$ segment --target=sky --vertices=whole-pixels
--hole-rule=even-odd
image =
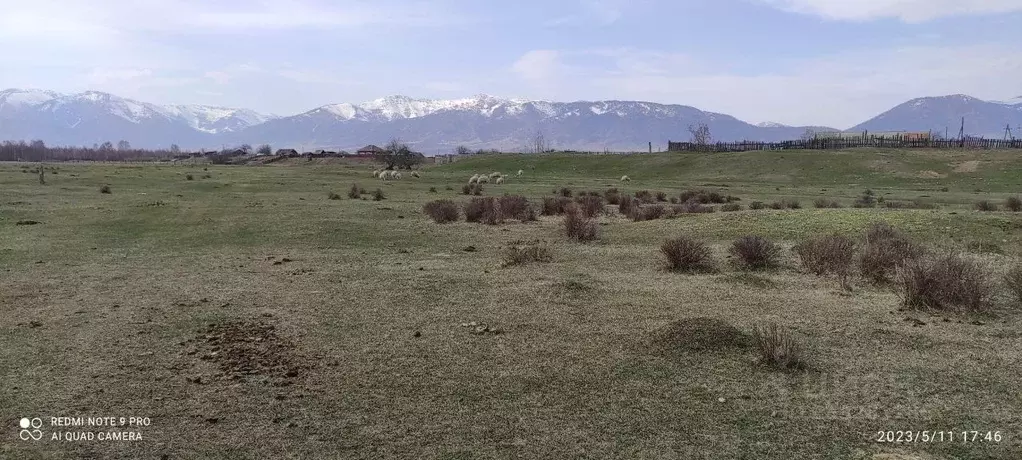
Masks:
[[[460,98],[478,95],[559,101],[592,100],[637,100],[693,106],[703,110],[729,114],[746,121],[848,128],[911,98],[962,93],[993,101],[1022,96],[1022,0],[519,0],[508,2],[465,0],[398,1],[394,0],[0,0],[0,88],[36,88],[68,93],[95,90],[157,104],[200,104],[247,108],[269,114],[292,115],[332,103],[364,101],[397,94],[420,98]]]

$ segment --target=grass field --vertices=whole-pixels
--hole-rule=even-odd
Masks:
[[[972,204],[983,199],[998,203],[1022,191],[1022,157],[1016,152],[923,152],[866,150],[842,152],[759,152],[701,155],[486,155],[422,169],[422,178],[372,179],[370,166],[303,161],[266,166],[51,164],[41,186],[32,164],[0,163],[0,416],[8,427],[0,439],[0,459],[98,458],[436,458],[828,458],[873,459],[1022,458],[1022,380],[1019,376],[1022,335],[1018,304],[999,287],[986,313],[904,309],[897,289],[853,279],[850,292],[831,278],[804,274],[790,248],[807,237],[837,232],[859,239],[870,222],[886,221],[928,247],[968,249],[985,265],[993,282],[1020,258],[1022,213],[976,211]],[[484,197],[520,193],[536,203],[556,189],[663,191],[674,197],[686,189],[705,188],[740,197],[745,210],[634,222],[613,212],[599,218],[600,240],[585,245],[566,238],[560,216],[545,216],[534,222],[436,224],[421,213],[424,202],[445,198],[464,203],[461,187],[473,173],[511,173],[505,185],[484,184]],[[50,441],[52,432],[107,430],[94,427],[50,427],[50,417],[150,417],[139,441]],[[806,369],[781,371],[758,362],[748,333],[768,321],[786,327],[805,348]],[[715,272],[686,274],[665,271],[659,249],[664,239],[685,235],[710,243],[720,264]],[[782,245],[782,266],[762,273],[745,273],[725,263],[731,239],[758,234]],[[501,267],[501,249],[517,241],[537,241],[551,250],[551,262]],[[878,431],[953,431],[954,442],[880,443]],[[936,209],[849,208],[867,187],[887,201],[926,201]],[[45,439],[25,442],[17,437],[21,417],[41,417]],[[799,200],[803,209],[747,210],[750,201]],[[380,187],[386,200],[349,199],[346,192],[356,183],[370,192]],[[999,432],[1000,442],[961,442],[961,431]],[[843,209],[813,209],[814,198],[836,198]],[[496,330],[477,333],[473,323]]]

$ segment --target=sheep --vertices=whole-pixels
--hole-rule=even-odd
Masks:
[[[628,175],[623,175],[620,180],[623,182],[626,182],[631,180]]]
[[[397,179],[401,179],[402,176],[400,172],[396,172],[396,171],[391,174],[392,178]]]
[[[483,175],[479,177],[478,176],[477,183],[483,184],[481,183],[488,183],[489,181],[489,177],[484,175]]]
[[[494,172],[489,175],[490,180],[491,179],[495,179],[502,176],[503,175],[499,172]]]
[[[374,170],[373,173],[373,177],[375,178],[379,177],[380,171],[381,170]]]
[[[387,180],[389,176],[389,171],[385,170],[381,171],[380,171],[378,175],[378,178],[382,180]]]
[[[504,177],[502,176],[497,178],[496,179],[495,184],[500,185],[504,183]]]
[[[413,171],[412,173],[411,171],[411,176],[417,178],[421,177],[417,171]]]
[[[468,183],[470,184],[474,184],[478,182],[479,176],[477,173],[470,178]]]
[[[523,173],[523,170],[519,169],[521,170],[518,170],[517,175],[518,176],[520,177]]]

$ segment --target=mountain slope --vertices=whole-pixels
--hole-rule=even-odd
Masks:
[[[1022,123],[1022,104],[991,102],[960,94],[950,96],[919,98],[908,101],[848,130],[850,132],[873,131],[933,131],[944,135],[945,129],[951,138],[957,136],[964,116],[966,134],[996,138],[1003,136],[1006,125],[1010,125],[1013,130]]]

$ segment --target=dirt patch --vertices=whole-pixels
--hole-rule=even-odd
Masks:
[[[959,163],[955,165],[953,171],[957,173],[972,173],[977,172],[979,164],[979,160],[970,160]]]
[[[41,223],[42,222],[31,220],[20,220],[16,222],[16,225],[20,226],[29,225],[37,225]]]
[[[205,361],[215,363],[220,369],[215,379],[237,380],[252,376],[268,376],[276,386],[285,386],[291,384],[293,379],[299,377],[308,367],[304,359],[296,353],[294,342],[277,334],[276,327],[263,321],[232,321],[212,325],[200,331],[198,336],[190,341],[195,343],[195,350],[189,354]],[[194,383],[201,383],[201,376],[189,380],[200,380]]]
[[[727,323],[718,319],[697,317],[674,321],[668,324],[654,333],[652,341],[662,352],[717,352],[727,350],[750,348],[752,342],[747,334]]]
[[[919,171],[916,175],[916,177],[926,179],[935,179],[944,178],[948,176],[932,170],[925,170]]]

